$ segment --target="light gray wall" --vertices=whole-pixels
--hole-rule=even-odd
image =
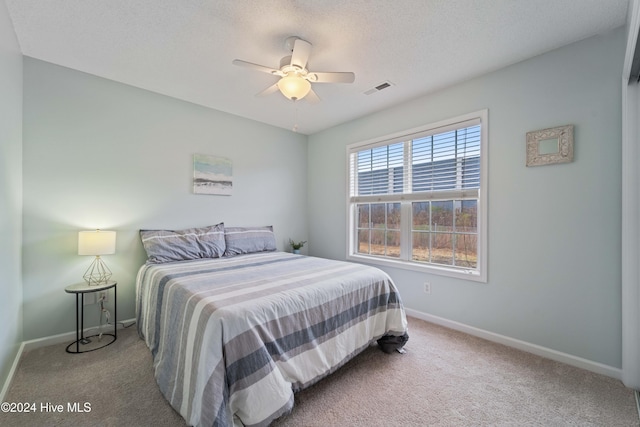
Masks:
[[[23,236],[24,336],[26,340],[75,330],[74,298],[63,291],[65,286],[79,281],[92,259],[77,255],[77,231],[85,229],[101,228],[117,231],[117,254],[103,257],[118,282],[118,318],[134,318],[135,274],[146,258],[137,233],[140,228],[163,228],[174,229],[224,223],[228,225],[273,225],[280,249],[285,249],[289,237],[307,241],[306,196],[307,140],[305,136],[29,58],[24,59],[24,231]],[[192,195],[192,156],[196,153],[224,156],[233,160],[233,196]]]
[[[22,304],[21,259],[22,159],[22,107],[23,99],[22,92],[23,72],[22,57],[4,1],[0,1],[0,326],[0,384],[4,384],[22,339]]]
[[[615,367],[621,367],[621,173],[621,76],[625,43],[623,28],[611,33],[591,38],[398,106],[313,135],[309,139],[309,250],[312,255],[344,260],[346,249],[346,198],[345,171],[346,145],[486,108],[489,112],[489,172],[488,176],[489,254],[488,284],[484,284],[391,268],[384,268],[396,282],[407,307],[427,313]],[[575,124],[575,155],[573,164],[525,168],[525,132],[567,124]],[[423,281],[431,281],[432,295],[425,295],[422,290]]]

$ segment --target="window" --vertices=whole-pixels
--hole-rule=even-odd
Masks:
[[[486,218],[487,110],[374,140],[347,146],[349,187],[348,215],[349,231],[348,258],[363,261],[429,271],[436,273],[486,282]]]

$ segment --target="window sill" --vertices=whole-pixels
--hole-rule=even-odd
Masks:
[[[371,256],[351,254],[347,256],[347,260],[352,261],[369,264],[376,266],[384,266],[427,273],[483,283],[487,282],[486,276],[476,271],[451,268],[445,266],[423,265],[418,263],[399,260],[395,260]]]

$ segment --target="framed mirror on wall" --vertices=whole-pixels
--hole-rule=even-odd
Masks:
[[[526,135],[526,167],[563,163],[573,162],[574,128],[572,124],[558,127],[529,132]]]

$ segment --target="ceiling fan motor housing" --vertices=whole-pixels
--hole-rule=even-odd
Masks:
[[[293,70],[289,69],[291,70],[285,70],[285,68],[291,68],[295,69],[300,70],[300,68],[296,66],[291,64],[291,60],[292,56],[291,55],[283,57],[280,61],[280,70],[284,72],[291,71]]]

